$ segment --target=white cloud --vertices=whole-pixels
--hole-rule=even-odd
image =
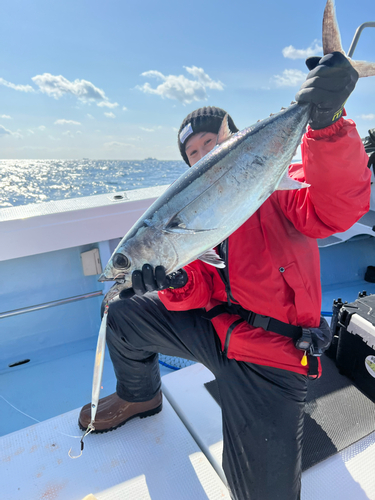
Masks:
[[[67,137],[73,138],[77,136],[77,135],[81,135],[83,133],[79,130],[74,133],[69,130],[66,131],[61,134]]]
[[[127,111],[127,108],[125,106],[121,109],[124,111]]]
[[[111,103],[108,101],[103,101],[97,104],[99,107],[103,107],[114,108],[118,106],[118,103]]]
[[[91,119],[95,119],[94,118],[91,114],[87,114],[87,117]]]
[[[158,78],[162,80],[165,80],[166,78],[162,73],[155,70],[152,70],[145,72],[140,75],[146,77],[148,76]]]
[[[218,81],[218,82],[213,81],[204,71],[203,68],[200,68],[193,66],[191,68],[184,66],[184,67],[188,73],[189,73],[199,81],[202,85],[211,89],[219,90],[223,90],[224,86],[222,82]]]
[[[59,119],[54,122],[55,125],[71,125],[80,126],[81,124],[82,123],[73,120]]]
[[[186,71],[193,76],[195,80],[188,79],[183,75],[172,75],[164,76],[161,72],[153,70],[142,73],[142,76],[154,78],[162,80],[162,83],[153,89],[148,82],[141,86],[136,87],[143,92],[158,95],[164,98],[177,100],[183,104],[187,104],[196,101],[207,100],[207,94],[206,89],[223,90],[224,86],[220,81],[215,82],[205,73],[203,69],[194,66],[192,67],[185,67]]]
[[[110,112],[105,112],[104,115],[109,118],[115,118],[116,116],[114,113]]]
[[[43,75],[36,75],[32,79],[42,92],[47,94],[57,99],[61,97],[65,94],[71,94],[81,99],[88,100],[101,100],[106,99],[104,91],[94,86],[90,81],[76,79],[73,83],[61,75],[56,76],[45,72]]]
[[[156,130],[152,128],[139,127],[140,129],[146,132],[153,132]]]
[[[1,117],[0,118],[5,119],[11,119],[11,116],[7,115],[1,115]]]
[[[9,135],[16,138],[23,138],[22,134],[18,131],[16,132],[12,132],[12,131],[5,128],[4,126],[0,125],[0,137],[3,136],[9,136]]]
[[[5,135],[12,135],[12,132],[4,127],[5,126],[0,125],[0,136]]]
[[[282,53],[285,58],[296,59],[305,59],[309,57],[317,55],[322,54],[323,49],[318,40],[314,40],[310,46],[306,49],[297,49],[291,45],[282,49]]]
[[[34,92],[35,90],[29,85],[20,85],[14,84],[5,80],[2,78],[0,78],[0,84],[18,91],[27,92]]]
[[[44,146],[23,146],[18,149],[21,151],[29,150],[42,151],[50,151],[52,150],[48,147]]]
[[[74,136],[74,134],[70,131],[69,130],[62,133],[64,134],[61,134],[70,138],[73,138]]]
[[[83,102],[97,102],[98,106],[116,107],[118,103],[110,103],[104,91],[85,79],[70,81],[61,75],[53,75],[49,73],[45,73],[42,75],[37,75],[31,79],[39,87],[40,91],[56,99],[58,99],[64,95],[69,94],[74,96]]]
[[[150,128],[146,127],[144,127],[140,126],[139,128],[144,131],[149,132],[155,132],[157,130],[162,129],[162,126],[158,125],[160,126],[155,126]]]
[[[37,128],[42,131],[43,131],[47,128],[46,127],[42,125]]]
[[[104,143],[104,147],[108,149],[116,149],[125,147],[130,148],[128,147],[133,147],[135,146],[130,144],[114,141],[110,142]]]
[[[271,78],[278,87],[294,87],[299,85],[305,81],[307,74],[299,70],[295,69],[287,69],[283,71],[282,75],[275,75]]]
[[[375,114],[363,114],[358,117],[364,120],[367,120],[372,121],[370,120],[375,120]]]

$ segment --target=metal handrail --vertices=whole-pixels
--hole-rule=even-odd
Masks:
[[[352,56],[357,45],[359,39],[364,28],[369,27],[375,27],[375,22],[365,22],[357,28],[356,32],[354,36],[350,47],[348,53],[347,52],[348,57],[352,58]]]
[[[98,296],[103,295],[103,291],[98,291],[90,293],[59,300],[49,302],[40,304],[35,306],[28,307],[0,313],[0,319],[6,318],[35,311],[36,311],[75,302],[86,299]]]

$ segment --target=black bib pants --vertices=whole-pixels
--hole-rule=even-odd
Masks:
[[[202,363],[214,374],[219,389],[222,411],[223,449],[223,467],[232,498],[236,500],[299,500],[301,487],[301,468],[304,407],[307,389],[307,377],[290,371],[229,359],[222,353],[220,341],[210,321],[202,317],[202,310],[178,311],[167,311],[155,292],[125,300],[117,300],[110,305],[108,315],[107,343],[117,379],[117,394],[126,401],[135,402],[147,401],[155,396],[160,389],[161,383],[157,353],[184,358]]]

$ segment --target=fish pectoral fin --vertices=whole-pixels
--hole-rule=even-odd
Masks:
[[[203,228],[199,229],[195,228],[191,228],[187,227],[185,223],[177,216],[174,216],[162,230],[162,231],[166,233],[187,234],[192,234],[214,230],[218,229],[216,228],[209,228],[205,229]]]
[[[205,232],[209,232],[213,230],[217,230],[217,228],[203,229],[198,229],[183,227],[176,226],[174,227],[170,227],[168,226],[161,230],[165,233],[186,234],[193,234]]]
[[[310,187],[309,186],[311,185],[304,182],[300,182],[293,179],[288,175],[288,171],[287,170],[285,174],[282,178],[277,188],[277,190],[293,190]]]
[[[208,264],[218,268],[225,268],[225,263],[213,249],[211,249],[206,252],[198,257],[198,259]]]
[[[223,119],[218,133],[216,145],[217,145],[221,144],[227,140],[231,137],[232,133],[230,130],[228,122],[228,114],[226,114]]]

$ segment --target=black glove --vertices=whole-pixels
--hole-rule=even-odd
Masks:
[[[327,322],[323,316],[321,318],[319,328],[310,328],[311,333],[312,337],[312,346],[310,350],[311,354],[318,356],[328,349],[332,341],[333,333],[330,328]]]
[[[368,131],[370,136],[365,137],[362,141],[364,145],[365,150],[369,157],[368,166],[370,169],[371,165],[375,165],[375,128],[374,128]]]
[[[357,72],[353,67],[345,56],[338,52],[334,52],[321,58],[317,57],[311,57],[306,60],[306,65],[310,71],[305,81],[296,95],[295,99],[299,104],[306,103],[311,103],[314,105],[309,123],[312,129],[322,129],[336,122],[342,115],[344,105],[354,88],[359,77]]]
[[[181,269],[169,275],[166,275],[164,266],[157,266],[154,271],[153,267],[149,264],[144,264],[141,271],[137,270],[132,273],[132,289],[123,290],[119,295],[120,299],[124,299],[129,298],[135,294],[138,295],[142,295],[148,292],[158,290],[181,288],[186,285],[188,278],[186,271]]]

